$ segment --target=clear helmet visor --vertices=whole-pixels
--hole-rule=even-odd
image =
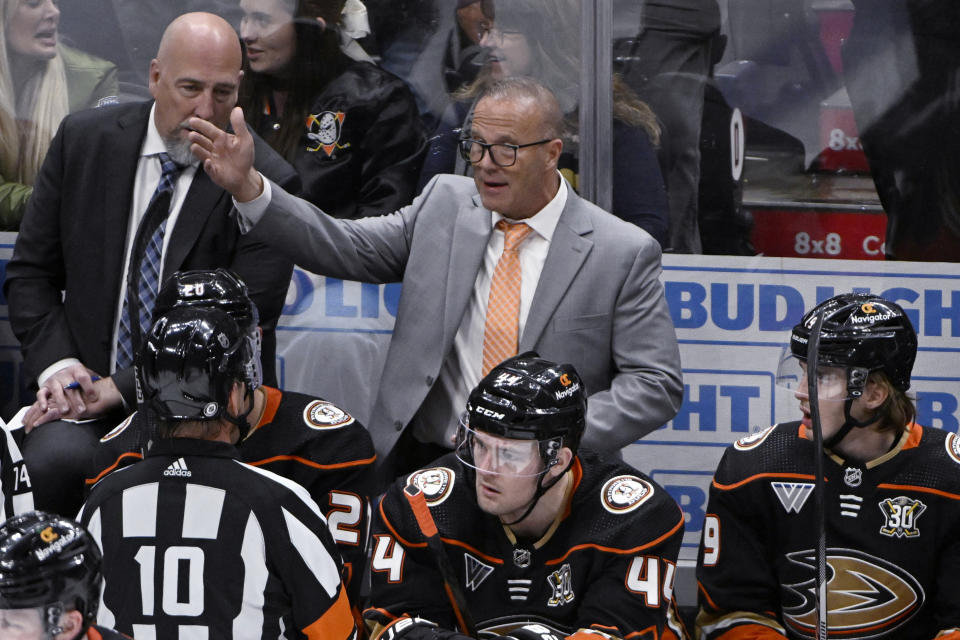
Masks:
[[[462,463],[476,470],[489,474],[532,477],[542,475],[546,470],[540,455],[540,441],[507,438],[490,433],[472,429],[469,425],[469,416],[465,411],[460,418],[456,449],[456,456]]]
[[[805,397],[809,395],[808,379],[807,374],[808,365],[806,361],[795,356],[787,345],[782,351],[776,375],[776,385],[780,388]],[[846,368],[828,366],[820,364],[817,368],[817,392],[819,400],[830,401],[843,401],[851,397],[848,386],[848,373]]]
[[[47,629],[44,621],[45,607],[30,607],[28,608],[0,608],[0,637],[4,640],[42,640],[48,637]]]

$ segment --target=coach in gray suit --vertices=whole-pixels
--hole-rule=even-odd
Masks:
[[[557,172],[562,115],[551,92],[535,81],[516,77],[493,84],[477,103],[469,141],[461,147],[474,163],[475,179],[442,175],[430,182],[412,204],[390,215],[359,220],[336,220],[272,184],[252,169],[253,151],[238,108],[231,116],[239,136],[228,134],[206,122],[191,119],[193,150],[212,179],[233,194],[245,228],[254,227],[297,264],[326,276],[378,283],[402,281],[403,288],[393,334],[369,424],[385,478],[424,463],[443,446],[449,447],[469,390],[480,380],[484,324],[492,275],[504,243],[504,233],[494,227],[498,220],[526,222],[533,230],[519,248],[523,277],[520,299],[519,352],[532,349],[547,359],[575,364],[590,394],[584,446],[607,452],[621,449],[674,417],[682,399],[682,384],[677,340],[660,283],[660,248],[644,230],[622,221],[577,196]]]

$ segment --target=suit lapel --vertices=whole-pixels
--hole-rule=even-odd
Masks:
[[[534,348],[564,295],[592,249],[593,241],[589,237],[592,233],[593,227],[587,213],[583,209],[581,200],[568,185],[568,194],[566,204],[556,227],[531,305],[519,346],[520,353]]]
[[[458,211],[451,245],[446,287],[446,295],[444,308],[443,333],[444,345],[451,344],[455,333],[460,325],[470,297],[474,290],[474,284],[486,250],[492,228],[490,212],[479,204],[479,196],[475,196],[471,203],[462,205]]]
[[[104,190],[103,222],[105,231],[102,235],[104,267],[103,272],[104,282],[103,291],[108,292],[112,301],[115,292],[119,290],[130,218],[130,211],[139,156],[145,134],[152,102],[147,102],[118,114],[116,121],[116,131],[105,136],[109,143],[103,157],[109,158],[109,170],[104,169],[109,175],[100,185]]]
[[[224,191],[214,184],[199,165],[176,220],[167,250],[161,282],[165,281],[174,272],[180,269],[203,229],[209,217],[217,210],[216,204],[220,198],[227,197]]]

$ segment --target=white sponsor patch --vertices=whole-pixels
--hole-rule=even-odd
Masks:
[[[736,450],[746,451],[752,449],[762,444],[769,435],[774,430],[775,425],[755,433],[753,433],[738,440],[733,445]]]
[[[350,424],[354,422],[354,418],[350,415],[332,403],[320,400],[315,400],[308,405],[304,410],[303,417],[305,424],[309,427],[315,429],[336,429]]]
[[[125,431],[128,426],[132,423],[136,413],[133,413],[124,420],[117,426],[106,434],[100,439],[100,442],[106,442],[118,436]]]
[[[441,504],[449,496],[454,485],[455,475],[451,469],[444,467],[434,467],[415,472],[408,477],[406,484],[413,484],[421,489],[428,505],[433,506]]]
[[[610,479],[603,486],[601,490],[601,498],[603,506],[608,512],[616,514],[626,513],[634,510],[649,499],[654,494],[654,489],[651,484],[635,476],[629,475],[621,475]]]

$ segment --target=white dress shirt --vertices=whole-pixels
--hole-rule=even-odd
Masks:
[[[413,423],[413,434],[420,442],[431,442],[448,448],[452,448],[457,426],[457,418],[464,409],[470,392],[481,380],[486,314],[493,273],[503,251],[504,233],[496,228],[495,224],[505,217],[496,212],[491,212],[493,229],[460,326],[456,334],[452,351],[445,359],[437,381],[428,393]],[[518,247],[521,270],[521,284],[518,337],[522,337],[526,321],[553,235],[567,199],[567,184],[561,177],[558,192],[547,205],[533,216],[518,222],[524,222],[534,230]]]

